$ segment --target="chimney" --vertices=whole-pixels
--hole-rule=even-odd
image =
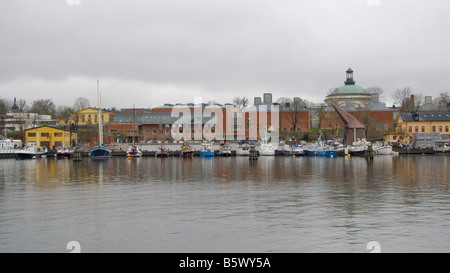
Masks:
[[[272,103],[272,94],[270,93],[264,93],[263,95],[263,99],[264,103]]]
[[[415,111],[415,106],[414,95],[411,95],[410,100],[411,109],[409,110],[414,111]]]

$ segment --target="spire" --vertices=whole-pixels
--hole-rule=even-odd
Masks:
[[[12,108],[11,106],[11,111],[14,112],[15,112],[19,111],[19,107],[18,107],[16,102],[16,98],[14,98],[14,102]]]

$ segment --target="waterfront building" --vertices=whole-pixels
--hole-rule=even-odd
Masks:
[[[84,109],[77,111],[73,113],[70,120],[60,120],[59,124],[62,126],[73,124],[78,126],[82,126],[95,125],[99,123],[99,108],[89,107]],[[103,124],[110,122],[117,112],[113,110],[101,109],[101,116]]]
[[[356,108],[348,102],[345,106],[340,107],[366,126],[368,134],[368,137],[382,138],[385,132],[395,129],[395,121],[401,108],[395,106],[389,107],[384,103],[380,102],[378,94],[372,94],[370,103],[366,104],[363,108]],[[335,129],[339,130],[344,128],[344,123],[338,116],[334,108],[330,106],[325,106],[320,114],[320,119],[321,128]]]
[[[396,133],[402,134],[402,138],[403,142],[409,144],[413,142],[413,135],[416,133],[438,133],[441,139],[443,135],[450,135],[450,112],[403,112],[398,115],[397,122]]]
[[[78,136],[76,132],[55,127],[51,126],[44,125],[25,130],[25,144],[32,143],[36,144],[39,147],[46,147],[51,149],[63,146],[68,147],[77,145],[77,138]]]
[[[41,115],[36,113],[14,112],[10,112],[5,114],[4,124],[6,131],[21,131],[26,130],[32,128],[36,126],[46,125],[51,126],[55,126],[58,124],[58,120],[52,119],[51,115]]]
[[[256,126],[259,130],[260,127],[267,128],[279,127],[279,135],[280,139],[298,138],[302,132],[310,132],[311,126],[311,108],[310,110],[298,96],[288,101],[278,103],[272,101],[272,93],[263,93],[263,100],[259,97],[254,97],[254,109],[258,112],[264,112],[267,108],[267,125],[261,122],[259,114],[257,115]],[[246,129],[246,136],[248,136],[248,131],[255,118],[250,117],[249,113],[253,112],[251,107],[246,109],[247,115],[247,124],[250,125]],[[277,106],[279,119],[277,125],[272,124],[272,117],[274,106]],[[258,140],[261,137],[258,133]],[[262,106],[266,106],[263,110]]]

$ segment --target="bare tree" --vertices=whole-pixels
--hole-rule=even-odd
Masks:
[[[88,99],[84,97],[80,97],[76,99],[73,108],[73,110],[76,111],[82,110],[88,108],[90,105],[90,103]]]
[[[233,100],[233,104],[237,105],[239,109],[240,110],[242,111],[244,109],[249,105],[249,99],[246,97],[235,97]]]
[[[26,101],[27,100],[19,99],[16,104],[18,107],[18,112],[28,112],[30,108],[27,104]]]
[[[423,105],[424,101],[424,97],[422,94],[418,93],[413,93],[413,91],[411,87],[405,86],[407,87],[399,88],[393,93],[392,98],[394,99],[394,103],[400,103],[402,108],[401,111],[406,112],[412,112],[416,111]]]
[[[279,118],[285,117],[289,124],[291,131],[291,136],[295,136],[298,130],[297,129],[302,116],[302,112],[306,111],[308,107],[309,107],[313,104],[308,101],[297,97],[293,99],[289,98],[282,97],[276,100],[280,105],[280,109],[282,113]]]
[[[434,104],[440,108],[445,110],[449,110],[450,108],[450,96],[448,92],[442,92],[444,93],[440,93],[439,97],[438,97],[434,99]]]
[[[56,115],[55,113],[56,118],[65,120],[69,120],[70,119],[73,112],[73,109],[71,107],[67,106],[58,106],[57,110],[56,111]]]
[[[377,86],[374,86],[366,88],[366,91],[371,94],[378,94],[378,97],[381,99],[383,95],[384,91],[381,87]]]
[[[39,99],[34,101],[33,100],[30,110],[30,112],[37,113],[43,115],[54,115],[56,112],[56,107],[52,100],[50,99]]]

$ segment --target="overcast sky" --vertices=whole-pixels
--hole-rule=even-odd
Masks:
[[[72,106],[77,97],[86,97],[94,107],[97,103],[97,78],[101,81],[102,107],[155,107],[166,103],[193,102],[195,97],[202,97],[204,101],[231,102],[235,96],[247,96],[253,103],[253,98],[269,91],[275,98],[296,96],[315,102],[322,102],[330,88],[344,85],[346,69],[351,65],[356,83],[362,87],[379,86],[384,89],[384,97],[388,105],[392,104],[391,94],[399,87],[410,86],[415,92],[436,97],[440,92],[450,92],[450,1],[446,0],[168,0],[0,0],[0,98],[25,99],[29,105],[33,100],[50,98],[58,105]]]

